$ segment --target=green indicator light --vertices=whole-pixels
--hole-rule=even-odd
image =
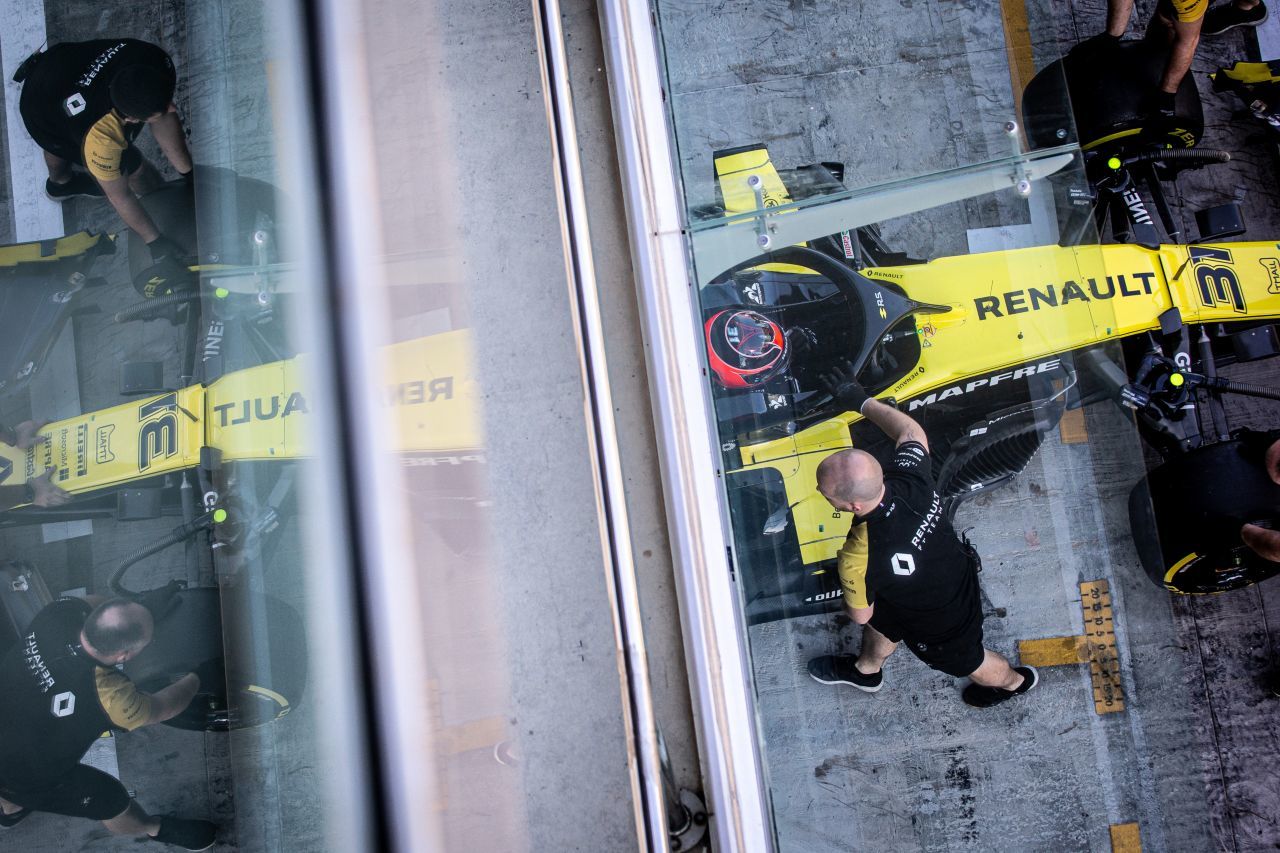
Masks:
[[[1112,156],[1107,162],[1108,167],[1113,170],[1117,170],[1121,168],[1122,162],[1120,158]]]
[[[220,508],[213,511],[213,519],[215,523],[221,523],[225,521],[228,515],[226,510]]]
[[[224,299],[229,295],[230,291],[228,289],[221,287],[217,287],[214,292],[216,297],[220,299]]]
[[[1184,383],[1185,380],[1182,374],[1178,373],[1173,373],[1169,379],[1169,383],[1174,387],[1181,387]]]

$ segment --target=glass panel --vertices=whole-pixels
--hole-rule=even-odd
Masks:
[[[353,850],[366,845],[369,779],[365,766],[350,553],[346,536],[327,338],[318,333],[317,311],[326,303],[308,126],[295,20],[272,18],[268,5],[249,1],[174,7],[158,20],[148,10],[47,8],[48,51],[29,73],[23,95],[56,110],[65,73],[72,72],[93,127],[118,127],[121,104],[148,91],[144,77],[125,84],[123,68],[147,67],[164,79],[166,59],[153,49],[100,33],[139,33],[168,53],[176,69],[176,111],[144,125],[123,123],[122,139],[141,131],[123,160],[126,175],[138,151],[160,174],[105,180],[116,201],[72,199],[58,211],[71,235],[53,244],[1,248],[13,286],[56,295],[52,313],[33,300],[7,304],[8,373],[0,396],[6,423],[48,419],[47,442],[28,448],[4,446],[5,489],[47,469],[72,500],[63,506],[19,508],[0,517],[6,559],[5,610],[23,619],[22,640],[6,639],[5,671],[0,796],[41,813],[12,828],[5,844],[32,851],[77,849],[103,837],[103,824],[125,836],[149,833],[190,847],[210,832],[241,850]],[[54,715],[28,720],[32,667],[22,667],[22,649],[35,647],[67,699]],[[51,595],[140,598],[145,606],[109,604],[104,616],[65,602],[41,612]],[[131,720],[108,665],[123,660],[123,674],[153,699]],[[44,175],[20,174],[12,185],[15,208],[40,204]],[[92,629],[114,620],[141,632],[119,655]],[[44,146],[85,131],[89,123],[36,133]],[[76,763],[86,746],[85,762],[120,780],[87,775]],[[89,133],[107,156],[119,156],[120,144]],[[114,817],[134,794],[142,810]],[[74,180],[93,189],[95,182],[76,165]],[[197,824],[157,823],[160,815],[176,815]]]
[[[1240,521],[1275,518],[1275,490],[1261,466],[1263,438],[1182,452],[1226,435],[1225,422],[1179,388],[1237,357],[1216,319],[1274,319],[1280,303],[1263,274],[1273,243],[1188,248],[1159,188],[1180,163],[1215,157],[1189,149],[1204,131],[1194,85],[1179,92],[1173,119],[1155,123],[1142,105],[1164,62],[1157,48],[1136,41],[1114,49],[1089,42],[1057,61],[1092,24],[1038,4],[807,4],[710,7],[659,0],[658,17],[719,441],[776,838],[781,850],[1102,848],[1133,833],[1151,846],[1216,843],[1199,768],[1248,759],[1205,744],[1198,656],[1177,639],[1195,619],[1161,584],[1204,593],[1256,581],[1270,572],[1240,544]],[[979,711],[965,702],[984,700],[961,677],[1014,688],[1029,674],[984,655],[983,647],[1040,670],[1034,692]],[[1231,470],[1243,485],[1229,508],[1194,491]],[[850,377],[912,419],[894,413],[833,392]],[[928,439],[928,462],[894,448],[920,428]],[[907,647],[883,661],[889,642],[852,623],[865,620]],[[956,536],[960,530],[981,557],[981,575]],[[1233,726],[1256,717],[1233,706]],[[927,488],[908,472],[927,468]]]

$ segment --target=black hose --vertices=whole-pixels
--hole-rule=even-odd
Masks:
[[[1205,384],[1212,390],[1219,393],[1231,393],[1274,400],[1280,400],[1280,389],[1274,389],[1249,383],[1242,383],[1220,378],[1216,378]]]
[[[1124,159],[1124,165],[1135,165],[1145,163],[1173,163],[1184,164],[1201,163],[1205,164],[1230,162],[1231,154],[1225,150],[1207,149],[1164,149],[1140,153]]]
[[[153,298],[122,309],[114,314],[114,322],[121,323],[136,319],[150,319],[148,315],[162,311],[172,306],[189,302],[199,298],[198,294],[190,292],[179,292]]]
[[[126,556],[115,569],[107,583],[114,595],[135,598],[142,594],[123,586],[123,578],[127,570],[136,563],[177,543],[186,540],[202,530],[208,529],[212,522],[211,514],[205,513],[192,521],[177,526],[167,535],[144,546]]]

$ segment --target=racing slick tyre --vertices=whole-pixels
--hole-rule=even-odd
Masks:
[[[1185,76],[1175,96],[1173,119],[1159,119],[1150,111],[1150,99],[1156,89],[1166,61],[1164,48],[1142,41],[1128,41],[1090,51],[1083,44],[1036,74],[1024,92],[1023,109],[1028,139],[1034,148],[1055,147],[1070,140],[1073,125],[1080,145],[1085,151],[1103,147],[1115,151],[1129,151],[1152,146],[1180,149],[1194,147],[1203,135],[1204,123],[1201,101],[1191,73]]]
[[[1280,487],[1270,480],[1257,456],[1237,439],[1199,448],[1168,460],[1136,485],[1130,496],[1129,509],[1132,530],[1145,571],[1153,581],[1174,592],[1186,594],[1217,593],[1253,584],[1280,573],[1280,565],[1260,557],[1241,542],[1240,527],[1247,522],[1270,528],[1280,516]]]

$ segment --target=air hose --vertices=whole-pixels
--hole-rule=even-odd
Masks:
[[[159,296],[122,309],[114,314],[114,322],[121,323],[136,319],[152,319],[148,315],[160,312],[172,306],[190,302],[198,298],[198,294],[187,291]]]
[[[142,547],[126,556],[115,569],[107,583],[114,595],[136,598],[142,594],[124,586],[123,578],[128,569],[138,562],[171,546],[190,538],[201,531],[209,529],[215,524],[225,519],[226,515],[225,510],[220,509],[205,513],[189,522],[178,525],[169,534]]]
[[[1229,393],[1275,400],[1280,400],[1280,389],[1274,389],[1248,383],[1237,382],[1218,377],[1206,380],[1205,387],[1212,391],[1220,393]]]
[[[1228,151],[1213,149],[1163,149],[1161,150],[1145,152],[1124,158],[1124,165],[1134,165],[1153,162],[1170,164],[1213,163],[1224,163],[1231,160],[1231,155]]]

